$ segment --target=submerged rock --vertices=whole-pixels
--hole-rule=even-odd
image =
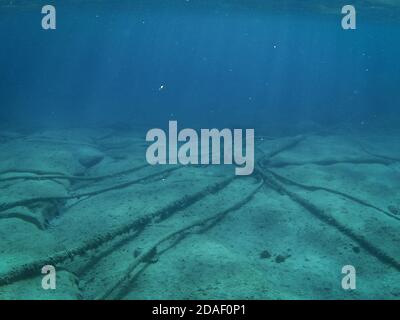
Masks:
[[[392,205],[391,205],[387,207],[389,208],[388,209],[392,214],[396,215],[400,215],[400,208],[396,207]]]
[[[287,259],[291,256],[289,255],[278,255],[277,257],[276,255],[275,262],[278,263],[282,263],[286,261],[286,259]]]
[[[268,250],[265,250],[261,252],[259,256],[260,256],[260,259],[267,259],[271,257],[271,255]]]
[[[104,154],[99,151],[95,149],[87,148],[86,148],[79,151],[78,156],[79,163],[87,169],[93,167],[101,162],[104,158]]]

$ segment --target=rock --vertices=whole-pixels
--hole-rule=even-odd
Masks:
[[[155,247],[150,250],[143,259],[143,260],[145,263],[154,264],[158,262],[158,256],[157,258],[158,252],[156,247]]]
[[[290,257],[291,256],[286,255],[288,256],[281,255],[277,255],[279,256],[276,256],[275,261],[277,263],[281,263],[285,262],[286,259]]]
[[[399,208],[392,205],[390,205],[389,207],[388,205],[388,209],[392,214],[396,215],[400,215],[400,210]]]
[[[95,149],[90,148],[86,148],[79,151],[78,156],[79,163],[87,169],[92,167],[100,163],[104,158],[104,154],[99,151]]]
[[[355,246],[352,247],[354,248],[352,248],[355,253],[360,253],[361,249],[359,247]]]
[[[267,259],[271,257],[271,254],[266,250],[265,250],[261,252],[259,256],[260,256],[260,259]]]

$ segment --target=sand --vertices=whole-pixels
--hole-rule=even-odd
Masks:
[[[145,159],[146,143],[144,133],[133,130],[120,132],[109,129],[63,129],[29,133],[13,132],[0,132],[0,299],[328,299],[398,299],[400,295],[400,163],[399,134],[376,132],[318,134],[258,139],[256,145],[257,169],[250,177],[236,177],[232,166],[148,166]],[[357,290],[346,291],[341,288],[342,267],[349,264],[357,269]],[[41,268],[46,264],[55,265],[57,273],[57,290],[43,290]]]

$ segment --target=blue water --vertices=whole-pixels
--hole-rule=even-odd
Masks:
[[[188,126],[218,126],[265,127],[309,121],[330,125],[344,121],[356,124],[398,113],[400,73],[400,30],[398,8],[389,6],[371,7],[370,3],[360,2],[356,30],[344,31],[341,27],[341,1],[241,1],[213,1],[207,4],[201,1],[171,1],[167,2],[145,1],[90,1],[87,5],[74,0],[67,4],[64,0],[57,5],[57,31],[43,31],[40,26],[42,1],[24,2],[12,1],[15,5],[2,7],[0,11],[0,71],[1,122],[61,126],[105,125],[117,122],[136,124],[158,124],[174,118]],[[318,9],[323,5],[330,7],[330,14]]]

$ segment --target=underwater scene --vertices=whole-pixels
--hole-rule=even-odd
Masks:
[[[163,299],[326,300],[400,299],[400,2],[396,0],[86,0],[0,0],[0,300],[142,300]]]

